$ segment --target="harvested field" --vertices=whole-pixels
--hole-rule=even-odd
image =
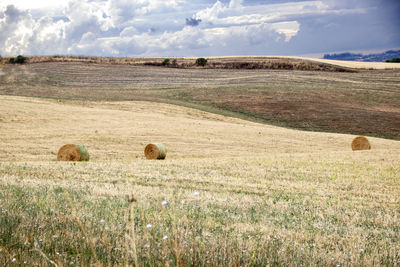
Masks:
[[[148,66],[136,66],[124,64],[104,64],[73,62],[50,62],[30,64],[20,66],[6,65],[0,68],[0,95],[11,95],[33,96],[63,100],[123,101],[142,100],[178,104],[216,113],[287,127],[315,131],[337,132],[388,138],[400,140],[400,70],[359,70],[355,72],[304,71],[259,69],[231,69],[171,68]],[[227,57],[219,60],[232,61],[232,58]],[[258,58],[247,58],[248,62]]]
[[[140,265],[158,266],[162,265],[201,266],[264,266],[268,264],[296,266],[304,265],[345,266],[397,266],[400,262],[400,200],[399,167],[400,141],[369,137],[373,150],[352,151],[350,145],[353,135],[299,131],[246,121],[173,105],[135,101],[103,101],[61,100],[0,95],[0,262],[6,265],[82,265],[125,266],[136,262]],[[66,142],[85,144],[91,156],[90,162],[56,162],[57,149]],[[163,142],[168,149],[168,157],[163,161],[147,161],[143,154],[143,147],[150,142]]]
[[[346,72],[353,72],[359,69],[379,70],[388,69],[400,69],[400,64],[395,64],[383,62],[363,62],[349,61],[331,60],[312,58],[285,56],[227,56],[223,57],[208,57],[208,63],[205,68],[230,69],[280,69],[303,70],[329,71]],[[163,66],[162,62],[166,58],[136,57],[131,58],[125,57],[120,58],[116,57],[96,57],[74,56],[35,56],[33,57],[27,57],[27,63],[60,62],[108,64],[118,65],[155,66]],[[193,68],[197,67],[195,63],[196,57],[184,57],[176,58],[177,64],[170,67],[189,68]],[[9,57],[4,57],[0,59],[0,64],[8,63]]]

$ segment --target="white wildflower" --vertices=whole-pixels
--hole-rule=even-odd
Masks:
[[[151,224],[147,224],[146,227],[148,228],[152,228],[152,225]]]
[[[104,218],[103,220],[102,218],[100,221],[101,224],[104,224],[105,222]]]
[[[196,192],[193,193],[194,196],[199,196],[200,194],[200,193],[196,191]]]
[[[169,239],[168,238],[168,236],[166,234],[163,238],[163,240]]]
[[[162,201],[161,205],[164,206],[168,205],[168,202],[164,200],[165,201]]]

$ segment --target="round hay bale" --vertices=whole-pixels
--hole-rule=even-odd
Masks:
[[[160,159],[165,159],[167,151],[164,145],[160,143],[150,143],[152,144],[148,144],[145,148],[144,153],[147,159],[157,159],[162,160]]]
[[[82,145],[76,144],[78,145],[72,144],[66,144],[61,147],[58,152],[57,156],[57,160],[60,161],[87,161],[89,160],[89,156],[88,152],[84,146]]]
[[[371,149],[371,146],[367,138],[363,136],[359,136],[355,138],[354,138],[351,145],[353,151],[360,150],[367,150]]]

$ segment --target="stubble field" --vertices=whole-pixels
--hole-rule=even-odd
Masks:
[[[391,266],[400,264],[400,158],[400,142],[393,140],[369,137],[373,150],[353,152],[349,146],[354,135],[293,130],[210,113],[176,105],[138,100],[149,100],[165,91],[167,95],[177,93],[176,79],[172,75],[158,76],[160,83],[155,82],[135,68],[141,82],[134,83],[138,90],[130,90],[132,76],[125,82],[119,78],[120,69],[109,68],[116,80],[104,86],[100,75],[94,77],[89,65],[87,74],[66,81],[64,76],[51,78],[44,69],[42,81],[28,69],[45,65],[29,65],[13,69],[2,69],[2,73],[15,72],[25,76],[3,75],[1,90],[9,90],[0,97],[0,262],[9,265],[43,265],[56,266],[97,265],[103,266],[122,265],[197,265],[201,266],[320,265],[382,265]],[[66,143],[78,143],[86,145],[91,157],[89,162],[56,162],[57,148]],[[146,161],[142,151],[148,142],[163,142],[168,150],[166,161]],[[203,90],[223,84],[235,78],[223,72],[210,72],[211,79],[203,83]],[[262,83],[265,73],[249,72],[247,84]],[[193,75],[185,81],[179,80],[185,86],[202,89]],[[268,79],[291,76],[292,72],[271,72]],[[307,81],[302,75],[321,78],[322,73],[295,73]],[[4,94],[39,95],[50,99],[6,95]],[[173,84],[166,87],[164,81],[172,78]],[[9,86],[9,79],[15,79],[16,87]],[[332,73],[331,79],[345,79]]]
[[[280,126],[305,130],[359,134],[400,140],[400,69],[376,70],[355,69],[351,72],[308,71],[273,69],[175,68],[119,64],[103,64],[79,62],[46,62],[19,66],[5,65],[0,69],[0,94],[30,96],[60,99],[72,99],[96,101],[123,101],[142,100],[176,104],[212,112]],[[243,63],[234,60],[225,62],[223,66],[257,64],[252,61]],[[275,65],[284,67],[289,63],[277,61]],[[315,65],[308,64],[309,69]]]

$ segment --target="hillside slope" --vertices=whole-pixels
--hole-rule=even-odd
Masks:
[[[266,125],[218,115],[178,106],[147,102],[95,102],[59,101],[20,97],[0,96],[0,119],[2,139],[0,159],[8,161],[53,161],[56,150],[64,143],[84,143],[90,148],[93,160],[123,159],[143,158],[143,147],[150,142],[164,142],[168,148],[168,158],[236,157],[270,155],[278,153],[302,153],[309,152],[316,153],[328,151],[349,152],[352,136],[348,135],[306,132]],[[372,138],[374,150],[386,149],[386,147],[399,148],[400,143],[382,139]]]
[[[125,266],[126,262],[151,265],[174,265],[177,259],[184,265],[208,265],[212,263],[217,266],[252,265],[262,266],[273,262],[278,265],[373,265],[378,262],[383,265],[396,265],[400,259],[399,210],[400,187],[398,183],[400,142],[370,137],[372,150],[353,152],[349,146],[354,136],[349,135],[298,131],[260,124],[166,104],[130,101],[120,102],[61,101],[0,95],[0,247],[5,253],[0,254],[0,261],[7,264],[45,265],[50,261],[60,266],[73,264]],[[55,161],[58,147],[66,143],[78,143],[86,145],[91,157],[90,162],[72,163]],[[163,142],[169,150],[165,161],[146,161],[142,151],[148,142]]]
[[[101,64],[78,62],[48,62],[23,65],[6,65],[0,68],[0,95],[21,95],[47,98],[104,101],[146,100],[153,102],[170,103],[193,107],[203,110],[270,124],[306,130],[359,134],[400,140],[400,70],[364,70],[355,72],[305,71],[273,69],[231,69],[175,68],[151,66],[135,66],[120,64]],[[245,63],[227,58],[224,64],[239,66]],[[251,66],[253,62],[247,62],[246,66]]]

